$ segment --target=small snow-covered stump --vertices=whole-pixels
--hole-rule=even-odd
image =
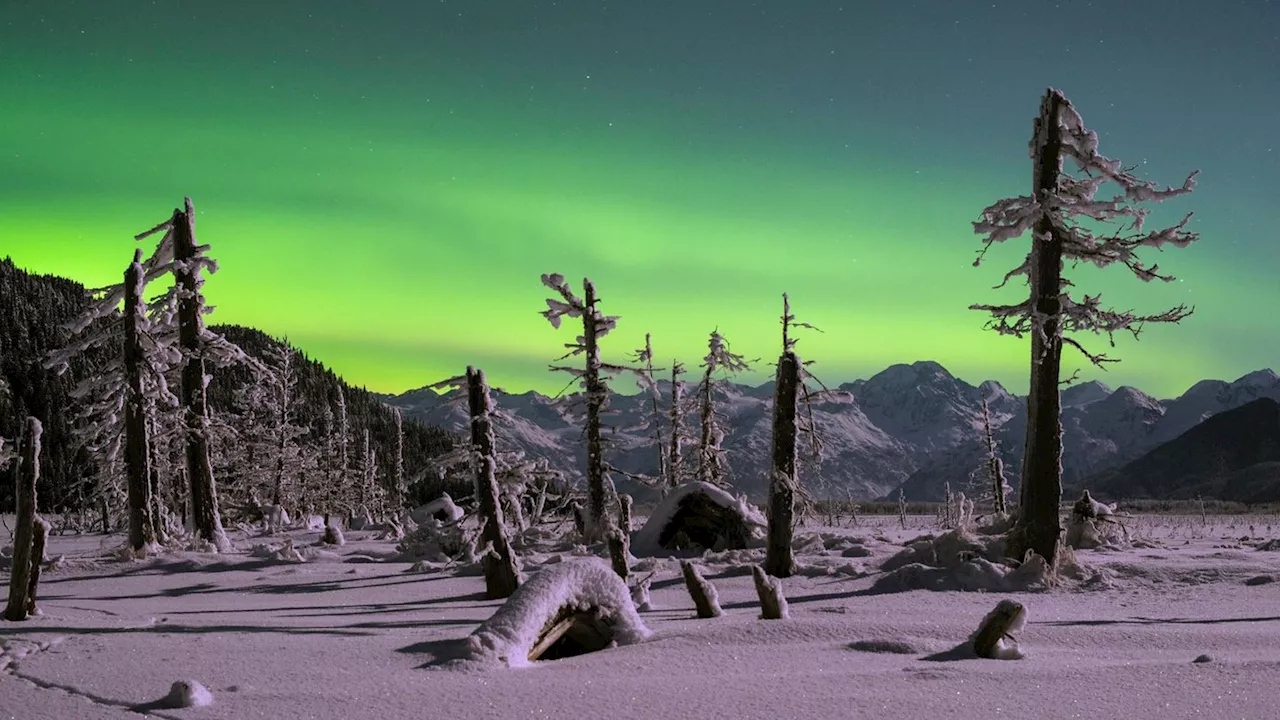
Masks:
[[[501,661],[512,667],[525,665],[533,661],[564,658],[642,641],[651,634],[637,613],[625,583],[599,558],[583,557],[544,567],[517,588],[495,614],[479,626],[468,638],[467,659],[481,661]]]
[[[632,538],[632,545],[638,557],[666,553],[673,550],[701,549],[718,551],[758,546],[763,543],[767,522],[761,513],[743,499],[734,497],[722,489],[704,482],[690,482],[675,488],[658,504],[644,525]]]
[[[1081,497],[1073,506],[1071,518],[1068,524],[1065,539],[1066,544],[1074,549],[1092,549],[1114,542],[1122,542],[1128,540],[1128,533],[1124,525],[1115,519],[1117,505],[1102,503],[1092,498],[1088,490],[1084,490]]]
[[[652,574],[642,580],[631,590],[631,596],[634,604],[639,611],[650,611],[654,609],[651,597],[651,584]]]
[[[1006,599],[999,602],[996,607],[984,617],[978,629],[971,638],[974,651],[980,657],[990,659],[1020,659],[1024,657],[1013,634],[1024,628],[1027,618],[1026,607],[1015,601]]]
[[[290,518],[287,512],[282,505],[278,504],[267,505],[265,514],[266,526],[266,534],[272,534],[282,531],[287,530],[290,523]]]
[[[781,582],[778,578],[768,575],[760,565],[752,565],[752,571],[755,587],[761,606],[761,619],[789,619],[789,609],[787,601],[782,591]]]
[[[630,569],[630,538],[629,534],[616,527],[610,529],[606,536],[612,568],[625,582],[628,577]]]
[[[701,575],[697,568],[690,561],[681,561],[681,567],[685,583],[695,605],[696,615],[699,619],[708,619],[722,616],[723,612],[718,601],[718,593],[715,587]]]
[[[345,539],[341,530],[335,524],[326,524],[321,539],[322,543],[328,545],[341,546],[345,545]]]

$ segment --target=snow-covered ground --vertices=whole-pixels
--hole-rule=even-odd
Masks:
[[[219,556],[179,552],[144,561],[119,561],[109,551],[123,542],[119,536],[54,536],[47,556],[66,556],[40,585],[41,616],[22,623],[0,622],[0,718],[51,720],[137,717],[131,707],[169,718],[710,718],[1258,718],[1278,717],[1280,698],[1280,583],[1259,581],[1259,575],[1280,578],[1280,553],[1254,547],[1280,535],[1280,520],[1273,516],[1195,517],[1135,518],[1136,548],[1079,552],[1081,579],[1039,592],[871,592],[882,563],[931,526],[930,518],[913,518],[904,531],[894,518],[863,518],[856,527],[800,529],[802,575],[783,581],[792,619],[762,622],[749,571],[761,550],[710,554],[699,562],[718,590],[725,617],[696,621],[675,560],[639,560],[638,578],[652,572],[653,609],[639,614],[653,635],[643,642],[522,668],[454,662],[468,635],[503,603],[483,600],[483,580],[463,569],[411,571],[411,563],[392,561],[394,542],[360,530],[346,533],[347,545],[329,551],[314,547],[317,531],[288,533],[307,562],[253,556],[251,547],[284,539],[233,534],[238,554]],[[978,660],[955,651],[999,600],[1009,597],[1026,605],[1030,621],[1017,638],[1025,660]],[[160,701],[179,680],[195,680],[210,689],[212,705],[180,710],[162,709]],[[525,560],[526,571],[574,556],[573,547],[545,540]]]

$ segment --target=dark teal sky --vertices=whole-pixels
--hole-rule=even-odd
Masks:
[[[968,304],[1002,298],[990,289],[1026,245],[1001,249],[979,270],[969,266],[979,243],[969,227],[985,204],[1029,189],[1027,140],[1044,86],[1061,87],[1101,136],[1102,150],[1162,183],[1179,184],[1191,169],[1201,169],[1199,190],[1156,216],[1165,221],[1192,209],[1202,242],[1159,259],[1182,282],[1154,288],[1112,272],[1082,274],[1081,287],[1139,311],[1190,301],[1198,311],[1179,327],[1152,328],[1138,344],[1123,339],[1113,353],[1125,359],[1103,379],[1170,396],[1205,376],[1231,378],[1280,362],[1280,327],[1267,310],[1280,299],[1277,194],[1280,189],[1280,7],[1270,2],[747,2],[743,0],[614,2],[447,0],[443,2],[0,2],[0,251],[25,267],[98,285],[116,281],[132,253],[131,235],[156,223],[189,193],[200,211],[199,235],[224,267],[207,285],[217,321],[247,323],[289,338],[357,383],[388,392],[420,386],[474,362],[509,389],[559,389],[543,370],[571,337],[540,320],[542,271],[592,277],[620,324],[605,353],[618,361],[651,331],[658,356],[696,363],[716,326],[750,357],[776,356],[778,294],[790,291],[796,311],[828,332],[800,345],[830,382],[864,376],[892,363],[934,358],[972,383],[989,377],[1025,389],[1026,345],[986,333]]]

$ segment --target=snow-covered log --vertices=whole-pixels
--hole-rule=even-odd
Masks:
[[[493,615],[476,629],[468,639],[467,658],[473,660],[503,662],[513,667],[526,665],[534,660],[559,658],[603,649],[612,644],[625,645],[643,641],[651,634],[637,613],[625,583],[600,559],[587,556],[544,567],[522,584]],[[547,642],[552,631],[560,633],[559,637]]]
[[[978,629],[971,638],[973,649],[979,657],[990,659],[1020,659],[1024,656],[1013,633],[1020,631],[1025,625],[1027,618],[1026,608],[1020,603],[1007,599],[999,602],[996,607],[984,617]]]

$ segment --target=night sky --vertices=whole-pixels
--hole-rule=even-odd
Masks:
[[[1152,222],[1174,220],[1193,209],[1201,242],[1159,258],[1180,283],[1145,285],[1119,269],[1075,273],[1078,285],[1124,308],[1153,311],[1184,301],[1198,308],[1181,326],[1159,326],[1108,351],[1125,360],[1099,378],[1169,397],[1203,377],[1233,378],[1280,361],[1280,200],[1280,3],[1202,0],[932,2],[421,0],[370,3],[270,0],[0,2],[0,254],[33,271],[70,276],[93,287],[118,281],[133,252],[132,235],[161,221],[189,194],[199,210],[197,233],[223,267],[206,285],[216,322],[248,324],[289,339],[355,383],[380,391],[404,391],[478,365],[507,390],[559,390],[564,381],[544,371],[575,333],[545,323],[541,272],[595,280],[606,312],[623,317],[604,345],[606,357],[619,362],[651,332],[657,357],[697,364],[715,327],[748,357],[762,357],[760,381],[778,352],[777,319],[786,290],[799,317],[827,331],[803,337],[799,350],[828,384],[867,376],[892,363],[932,358],[971,383],[992,377],[1024,393],[1028,345],[987,332],[970,303],[1012,301],[1026,289],[991,290],[1026,251],[1025,239],[993,252],[980,269],[970,266],[980,243],[970,225],[988,203],[1030,191],[1027,144],[1044,87],[1060,87],[1101,137],[1101,150],[1160,183],[1177,185],[1198,167],[1200,189],[1159,211]],[[1084,361],[1067,349],[1066,373]]]

